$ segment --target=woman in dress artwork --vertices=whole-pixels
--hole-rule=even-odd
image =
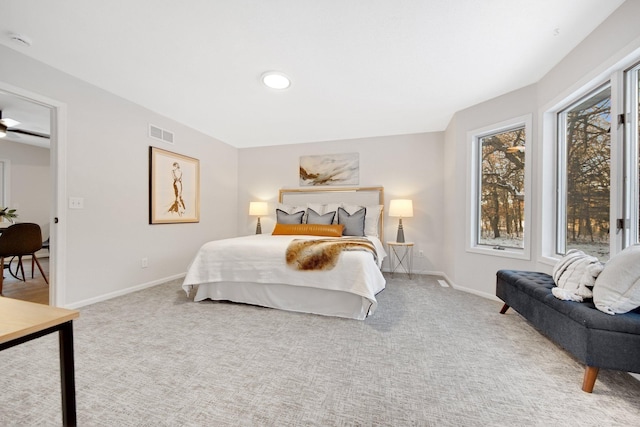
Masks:
[[[185,213],[186,207],[182,195],[183,186],[182,183],[182,171],[178,162],[174,162],[172,171],[173,179],[173,187],[175,198],[173,203],[167,212],[174,212],[181,216]]]

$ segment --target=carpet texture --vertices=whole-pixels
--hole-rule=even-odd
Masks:
[[[640,383],[626,373],[601,370],[593,395],[581,391],[583,366],[540,334],[515,312],[499,315],[500,303],[438,285],[437,277],[419,275],[410,280],[397,274],[378,297],[380,305],[373,317],[360,321],[301,314],[237,304],[206,301],[197,304],[187,299],[178,280],[84,308],[75,324],[76,378],[79,426],[556,426],[635,426],[640,424]],[[53,426],[61,424],[57,336],[49,336],[0,352],[0,426]]]

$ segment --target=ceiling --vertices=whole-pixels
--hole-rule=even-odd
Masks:
[[[8,118],[18,121],[20,123],[8,129],[17,129],[46,135],[50,135],[50,108],[4,92],[0,90],[0,107],[1,117],[5,119]],[[36,146],[44,148],[49,148],[50,142],[48,138],[38,137],[26,134],[13,132],[9,131],[4,139],[12,141]]]
[[[624,0],[232,0],[192,0],[180,2],[165,0],[55,0],[0,0],[0,43],[238,148],[437,131],[444,130],[455,112],[540,80],[545,74],[619,6]],[[260,75],[267,70],[282,71],[293,80],[289,89],[282,91],[268,89],[261,84]],[[18,33],[32,40],[30,48],[10,39],[8,33]]]

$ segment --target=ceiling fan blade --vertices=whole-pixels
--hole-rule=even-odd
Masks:
[[[6,132],[10,132],[22,134],[36,137],[50,139],[50,135],[42,133],[37,132],[18,129],[14,129],[8,128]]]
[[[2,110],[0,110],[0,123],[1,123],[7,127],[11,127],[19,124],[21,123],[13,119],[6,117],[8,118],[3,118]]]

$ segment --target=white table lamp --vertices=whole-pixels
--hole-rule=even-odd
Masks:
[[[260,217],[268,214],[268,206],[267,202],[250,202],[249,215],[252,216],[257,216],[256,234],[261,234],[262,232],[261,228]]]
[[[413,217],[413,211],[412,200],[406,199],[395,199],[390,201],[389,214],[390,217],[398,217],[399,221],[396,242],[400,243],[404,243],[405,241],[402,222],[402,218]]]

